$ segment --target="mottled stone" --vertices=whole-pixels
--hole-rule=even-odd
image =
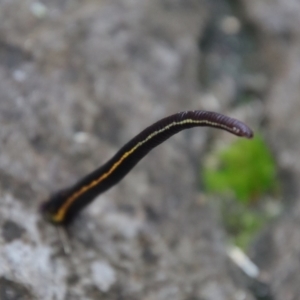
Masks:
[[[8,220],[6,221],[5,221],[2,227],[2,236],[6,242],[10,242],[21,237],[25,231],[21,226],[14,222],[9,220]]]
[[[16,282],[12,280],[10,280],[4,277],[0,277],[0,299],[3,300],[29,300],[33,299],[28,288],[19,283]]]

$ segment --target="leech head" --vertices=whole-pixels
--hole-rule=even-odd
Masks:
[[[205,122],[207,126],[219,128],[227,131],[237,136],[248,138],[252,138],[253,137],[253,133],[252,131],[247,125],[240,121],[236,119],[220,114],[215,112],[201,111],[195,111],[194,113],[197,117],[207,121]]]
[[[247,125],[240,121],[236,119],[221,115],[218,114],[217,116],[213,115],[212,120],[216,121],[217,122],[217,126],[226,130],[237,136],[248,138],[252,138],[253,136],[253,132]]]
[[[237,120],[234,120],[234,121],[231,128],[232,128],[232,130],[237,136],[244,137],[249,139],[253,137],[253,132],[248,126],[241,122]]]

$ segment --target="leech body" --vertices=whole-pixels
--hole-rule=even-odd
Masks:
[[[205,126],[222,129],[238,136],[249,138],[253,136],[252,130],[243,123],[237,120],[218,113],[197,110],[199,111],[188,111],[175,114],[160,120],[145,129],[126,144],[106,163],[86,176],[70,187],[60,191],[55,194],[47,201],[42,206],[41,210],[45,217],[54,224],[61,225],[68,224],[79,212],[99,195],[118,183],[148,152],[178,132],[192,127]]]

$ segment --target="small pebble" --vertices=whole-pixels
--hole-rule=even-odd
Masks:
[[[97,261],[92,264],[91,267],[92,279],[93,277],[94,282],[97,286],[102,292],[107,292],[116,281],[116,275],[114,270],[107,262],[103,261]]]
[[[235,17],[231,16],[228,16],[224,18],[223,19],[221,22],[221,29],[225,34],[230,35],[234,35],[239,33],[241,29],[241,24],[239,20]]]
[[[30,7],[30,10],[33,15],[37,18],[41,19],[45,17],[47,13],[47,7],[43,4],[40,2],[33,2]]]

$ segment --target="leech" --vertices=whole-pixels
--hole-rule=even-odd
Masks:
[[[197,110],[195,111],[185,111],[169,116],[158,121],[145,129],[126,144],[106,163],[80,180],[72,186],[57,192],[47,201],[42,204],[41,210],[44,216],[51,222],[58,225],[65,225],[72,221],[80,211],[90,203],[99,195],[118,183],[122,179],[123,179],[136,164],[154,148],[175,134],[185,129],[206,126],[221,129],[240,137],[253,138],[253,131],[246,125],[240,121],[215,112]]]

